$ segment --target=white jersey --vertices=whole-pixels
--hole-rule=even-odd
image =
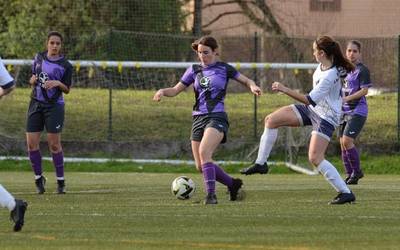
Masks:
[[[5,85],[8,84],[13,81],[13,79],[5,67],[0,57],[0,87]]]
[[[313,88],[308,96],[311,104],[309,107],[319,116],[323,119],[327,121],[336,127],[339,125],[342,108],[342,101],[341,90],[342,86],[338,71],[335,66],[323,71],[321,68],[321,64],[319,64],[313,75]]]

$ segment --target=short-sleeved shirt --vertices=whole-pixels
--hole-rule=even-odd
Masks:
[[[4,88],[5,89],[12,87],[14,84],[14,80],[5,67],[0,57],[0,87]]]
[[[336,127],[339,125],[341,113],[342,103],[341,83],[339,71],[337,70],[336,65],[326,70],[321,70],[321,64],[319,64],[313,75],[313,88],[307,97],[310,103],[310,107],[318,116],[327,121]]]
[[[64,56],[60,56],[57,60],[50,60],[47,56],[47,51],[45,52],[39,53],[35,56],[34,61],[32,68],[32,73],[38,77],[38,81],[34,88],[32,92],[32,98],[38,101],[46,103],[55,103],[64,104],[64,100],[61,89],[57,88],[53,88],[47,90],[42,87],[45,81],[50,80],[57,80],[61,82],[69,88],[70,88],[71,84],[72,72],[72,66]]]
[[[187,86],[193,84],[193,88],[195,93],[195,103],[192,114],[193,116],[220,112],[225,112],[224,101],[227,85],[230,79],[237,79],[241,74],[232,66],[223,62],[217,62],[206,66],[195,64],[188,68],[181,78],[180,82]]]
[[[342,89],[344,96],[352,95],[363,88],[368,88],[372,86],[370,78],[370,73],[367,67],[361,63],[358,63],[355,70],[349,73],[345,79],[344,85]],[[344,103],[342,109],[344,114],[354,115],[357,114],[363,116],[368,116],[368,107],[366,98],[367,97],[363,96],[359,99]]]

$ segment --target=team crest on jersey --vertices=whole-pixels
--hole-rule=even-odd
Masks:
[[[47,73],[45,72],[41,72],[38,77],[38,82],[41,87],[42,87],[42,86],[45,82],[49,80],[49,77]]]
[[[208,89],[210,86],[210,78],[206,76],[204,76],[201,78],[199,83],[202,88]]]

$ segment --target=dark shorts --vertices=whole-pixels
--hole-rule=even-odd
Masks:
[[[64,123],[64,105],[55,103],[56,104],[50,104],[44,103],[31,99],[27,115],[27,123],[26,132],[42,132],[45,127],[48,133],[58,133],[62,132],[62,130]]]
[[[293,104],[292,108],[299,120],[301,126],[308,126],[312,125],[313,129],[312,133],[321,136],[329,141],[332,136],[335,129],[335,126],[320,117],[314,112],[305,105],[299,104]]]
[[[218,112],[220,113],[214,113],[202,115],[199,115],[193,116],[193,122],[192,127],[191,140],[196,141],[201,141],[203,137],[204,132],[206,128],[211,127],[216,129],[219,131],[224,133],[224,136],[221,142],[221,143],[225,143],[227,139],[227,134],[229,126],[228,118],[226,113],[222,112]]]
[[[367,117],[359,115],[355,114],[357,115],[344,115],[341,122],[339,129],[339,137],[343,137],[344,135],[354,139],[358,136],[362,129],[366,121]]]

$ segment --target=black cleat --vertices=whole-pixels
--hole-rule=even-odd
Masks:
[[[215,194],[216,193],[211,193],[207,194],[207,195],[204,202],[205,205],[212,204],[217,204],[218,202],[217,203],[217,198]]]
[[[66,193],[65,184],[65,180],[57,180],[57,193],[60,194],[64,194]]]
[[[349,179],[346,182],[346,184],[351,185],[357,185],[359,180],[360,179],[364,177],[364,175],[362,171],[358,172],[353,172]]]
[[[344,180],[345,184],[346,182],[346,185],[351,176],[349,175],[348,174]]]
[[[26,209],[27,209],[28,203],[22,200],[20,200],[16,199],[15,202],[16,203],[15,208],[11,211],[10,215],[10,219],[15,223],[13,230],[16,232],[21,230],[24,224],[24,217]]]
[[[328,203],[331,205],[336,205],[348,203],[352,203],[355,202],[356,199],[354,194],[351,192],[349,193],[339,193],[333,200]]]
[[[239,191],[241,188],[243,184],[242,180],[240,179],[233,179],[233,183],[232,187],[228,188],[230,196],[230,201],[234,201],[237,200]]]
[[[40,194],[44,194],[45,192],[45,190],[46,178],[42,175],[40,178],[35,180],[35,182],[37,189],[37,193]]]
[[[267,163],[265,163],[262,165],[255,163],[254,165],[244,169],[240,170],[240,173],[246,175],[251,175],[256,173],[263,174],[267,174],[269,170]]]

